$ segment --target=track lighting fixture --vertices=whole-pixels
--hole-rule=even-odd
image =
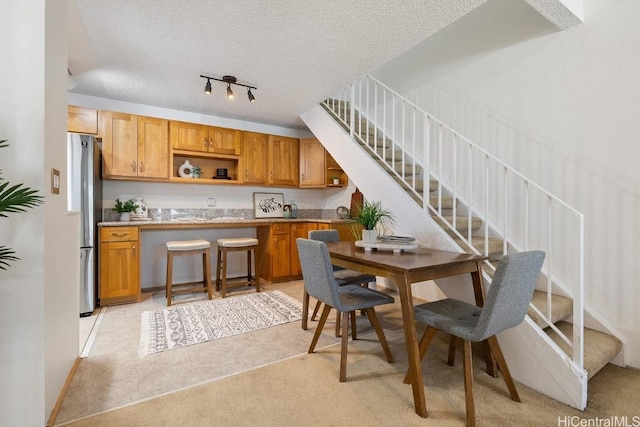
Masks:
[[[219,81],[227,84],[227,88],[226,93],[229,99],[234,99],[234,93],[230,85],[235,85],[245,87],[247,88],[247,94],[248,98],[251,103],[255,102],[255,97],[251,91],[252,89],[257,90],[257,87],[237,82],[237,79],[233,76],[226,75],[221,78],[212,77],[210,76],[200,75],[201,78],[207,79],[207,82],[205,86],[205,93],[210,95],[211,91],[211,80]]]

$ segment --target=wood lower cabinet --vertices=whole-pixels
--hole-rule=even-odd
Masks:
[[[301,278],[301,271],[296,242],[296,238],[300,237],[306,238],[308,234],[309,224],[305,222],[294,222],[290,223],[279,223],[273,224],[269,227],[258,227],[258,238],[261,242],[262,252],[260,257],[261,261],[261,278],[269,282],[278,282],[297,279]]]
[[[326,223],[304,222],[273,223],[270,227],[258,227],[257,234],[260,244],[261,252],[259,258],[261,260],[260,277],[268,282],[277,282],[300,279],[302,274],[296,240],[298,238],[308,238],[309,230],[338,229],[340,236],[340,240],[356,241],[352,233],[352,223]]]
[[[140,264],[139,247],[139,232],[137,227],[101,227],[100,232],[99,273],[99,297],[101,306],[114,304],[141,301],[141,289],[139,279]]]

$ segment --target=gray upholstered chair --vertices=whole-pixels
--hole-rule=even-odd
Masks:
[[[335,276],[340,286],[345,285],[358,285],[365,286],[372,282],[376,282],[376,277],[372,275],[358,272],[356,271],[333,265],[334,276]],[[335,229],[326,229],[324,230],[312,230],[308,232],[308,238],[312,240],[322,241],[326,243],[331,243],[340,241],[339,231]],[[315,320],[322,303],[318,300],[312,313],[311,320]],[[340,313],[337,311],[336,318],[336,337],[340,336]],[[303,296],[308,299],[308,293]],[[303,315],[307,315],[307,313],[303,313]]]
[[[473,383],[471,343],[487,340],[491,351],[503,376],[512,400],[519,402],[520,400],[512,378],[496,337],[499,332],[519,325],[525,317],[545,256],[543,251],[529,251],[504,256],[498,264],[486,297],[483,308],[454,299],[446,299],[419,305],[414,308],[416,320],[428,326],[419,343],[420,357],[423,358],[434,335],[439,330],[464,340],[464,374],[467,426],[475,426],[475,412],[472,388]],[[404,380],[409,383],[409,372]]]
[[[352,338],[356,340],[356,325],[355,310],[365,310],[368,318],[377,335],[388,362],[393,364],[394,360],[382,329],[377,317],[374,307],[380,305],[394,303],[393,297],[378,291],[356,285],[347,285],[339,286],[335,278],[328,250],[325,242],[299,238],[296,239],[302,271],[305,289],[308,294],[325,304],[316,330],[309,348],[308,352],[313,353],[330,311],[332,307],[342,313],[342,327],[340,373],[339,377],[341,382],[346,382],[346,367],[348,340],[348,330],[349,318],[351,318],[351,326]]]

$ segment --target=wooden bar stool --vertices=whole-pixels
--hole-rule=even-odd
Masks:
[[[228,286],[232,286],[255,285],[257,293],[260,291],[260,286],[257,271],[252,276],[252,253],[255,259],[255,251],[259,241],[255,238],[222,238],[217,240],[218,250],[217,255],[216,286],[216,290],[220,291],[223,298],[226,296]],[[234,278],[227,278],[227,260],[228,252],[236,252],[239,251],[247,251],[247,275]]]
[[[172,295],[190,293],[203,291],[208,293],[208,300],[212,299],[212,292],[210,254],[210,242],[206,240],[192,240],[190,241],[170,241],[166,243],[167,249],[167,263],[166,290],[167,306],[171,306],[172,300]],[[191,282],[176,284],[173,283],[173,256],[198,255],[202,254],[203,276],[203,280],[198,282]],[[174,289],[175,285],[179,289]]]

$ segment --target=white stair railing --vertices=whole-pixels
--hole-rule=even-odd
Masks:
[[[572,349],[572,359],[579,369],[583,368],[584,215],[566,203],[371,76],[365,76],[340,91],[332,98],[326,100],[323,105],[350,134],[353,139],[368,150],[422,207],[425,213],[435,217],[446,226],[462,250],[483,254],[494,260],[507,253],[540,248],[547,253],[539,288],[547,293],[547,309],[533,308],[549,327],[555,330]],[[573,298],[573,338],[568,338],[554,325],[552,319],[552,293],[559,293]],[[476,230],[472,224],[477,217],[482,221],[482,227]],[[495,269],[491,263],[487,261],[487,268]]]

